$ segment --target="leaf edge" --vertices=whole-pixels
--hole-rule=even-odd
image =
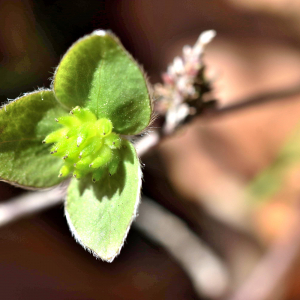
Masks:
[[[113,257],[107,258],[102,257],[97,254],[94,250],[87,246],[83,243],[74,226],[67,210],[67,203],[66,196],[64,200],[64,212],[67,222],[70,231],[76,242],[81,245],[84,249],[85,250],[93,255],[96,259],[100,259],[103,261],[110,263],[119,255],[126,239],[129,231],[133,222],[137,216],[138,208],[140,204],[141,200],[141,196],[142,176],[141,164],[140,163],[138,155],[137,157],[139,162],[138,169],[138,176],[139,180],[138,184],[137,193],[134,209],[132,216],[127,227],[127,229],[123,237],[122,243],[121,243],[119,248]],[[137,156],[136,149],[135,151],[135,152]],[[75,180],[77,179],[73,179],[71,180]]]

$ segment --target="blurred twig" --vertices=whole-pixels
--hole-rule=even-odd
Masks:
[[[139,210],[139,216],[134,224],[134,226],[143,232],[146,236],[162,245],[178,262],[186,272],[191,280],[197,293],[211,298],[215,298],[223,294],[226,288],[229,280],[227,270],[220,259],[214,254],[212,250],[193,233],[189,229],[180,219],[157,204],[150,200],[144,197]],[[62,186],[43,192],[29,192],[5,202],[0,205],[0,227],[18,219],[63,203],[63,201],[66,191],[65,187],[60,187]]]
[[[138,154],[140,156],[144,155],[147,152],[153,147],[158,144],[158,143],[160,140],[160,135],[158,131],[153,131],[149,133],[150,134],[144,136],[139,140],[135,143],[135,147]]]
[[[227,287],[229,280],[228,272],[221,260],[214,254],[212,250],[199,239],[200,238],[188,228],[183,221],[156,203],[145,197],[143,197],[141,206],[139,210],[139,215],[134,225],[150,238],[161,245],[174,257],[189,276],[198,295],[213,298],[223,295]]]
[[[38,192],[31,192],[25,193],[19,196],[12,198],[5,202],[0,203],[0,227],[32,214],[34,214],[52,207],[62,203],[66,192],[66,185],[63,185],[46,191]]]
[[[285,233],[279,237],[270,248],[270,250],[266,253],[245,282],[242,285],[232,296],[227,298],[227,300],[264,300],[269,299],[273,295],[277,288],[291,268],[293,263],[299,254],[300,248],[300,207],[296,207],[297,213],[297,217]]]
[[[136,226],[146,232],[150,237],[163,245],[176,259],[186,271],[189,275],[198,293],[204,295],[214,297],[212,296],[221,295],[226,286],[227,275],[224,267],[218,258],[200,241],[198,237],[189,230],[177,217],[157,206],[153,203],[146,202],[141,208],[140,213],[141,217],[137,219]],[[276,243],[266,255],[245,284],[236,293],[230,300],[264,300],[269,293],[275,288],[277,283],[284,275],[290,266],[300,246],[300,223],[298,226],[291,231],[289,235]],[[65,187],[61,186],[50,190],[41,192],[33,192],[27,193],[0,204],[0,227],[16,220],[63,203],[63,199],[65,194]],[[213,107],[206,111],[208,116],[217,116],[228,113],[234,112],[271,101],[275,99],[279,100],[285,97],[295,95],[300,93],[300,85],[289,89],[259,95],[222,108]],[[142,137],[136,144],[137,152],[140,157],[161,141],[160,131],[153,131]],[[166,223],[158,230],[154,228],[155,220],[150,218],[150,213],[146,213],[146,206],[159,219],[161,223]],[[176,236],[179,240],[169,240],[170,234],[174,228],[174,224],[179,228]],[[262,287],[259,291],[252,288],[258,283]],[[173,225],[166,228],[168,222]],[[275,276],[273,269],[277,270]]]
[[[300,81],[299,83],[288,88],[282,89],[277,91],[261,93],[242,100],[230,101],[232,104],[221,107],[220,108],[216,107],[210,107],[204,112],[209,116],[217,116],[230,113],[239,111],[245,109],[271,102],[284,100],[288,97],[294,96],[300,94]]]

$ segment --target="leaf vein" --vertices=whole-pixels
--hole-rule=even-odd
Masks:
[[[37,140],[43,137],[37,137],[35,138],[23,138],[16,140],[4,141],[0,142],[0,145],[6,143],[15,142],[19,142],[29,140]]]

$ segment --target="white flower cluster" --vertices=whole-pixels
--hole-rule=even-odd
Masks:
[[[166,124],[164,129],[166,133],[170,132],[190,113],[190,109],[186,101],[199,97],[195,88],[195,82],[203,65],[202,58],[205,46],[213,39],[216,33],[213,29],[202,33],[193,47],[189,46],[184,46],[183,51],[183,56],[175,58],[172,64],[168,67],[167,72],[162,75],[163,80],[163,84],[158,84],[154,86],[156,96],[158,100],[156,103],[156,111],[160,114],[166,116]]]

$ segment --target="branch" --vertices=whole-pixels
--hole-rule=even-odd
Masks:
[[[33,214],[40,211],[61,203],[57,200],[57,196],[63,195],[65,187],[58,187],[50,191],[29,193],[28,193],[12,199],[7,202],[0,204],[0,226],[15,220],[29,214]],[[237,103],[221,108],[210,108],[204,111],[207,116],[217,116],[245,109],[256,105],[260,105],[275,100],[280,100],[286,97],[296,95],[300,93],[300,84],[287,89],[274,92],[265,93],[240,101],[236,101]],[[160,142],[160,135],[159,131],[151,131],[148,135],[144,135],[141,139],[136,142],[135,146],[137,150],[137,155],[142,156],[143,155]]]
[[[156,203],[145,197],[143,197],[141,205],[139,209],[139,215],[134,225],[148,237],[163,246],[176,260],[185,271],[189,277],[198,295],[211,298],[215,298],[223,295],[228,285],[229,279],[227,270],[222,262],[212,250],[199,239],[199,237],[190,230],[183,221]]]
[[[32,214],[34,214],[54,206],[62,203],[66,193],[68,182],[67,182],[47,191],[35,192],[28,192],[21,195],[17,197],[10,199],[6,202],[0,203],[0,227],[16,220]],[[144,136],[135,144],[138,156],[140,156],[147,152],[151,148],[156,145],[159,141],[159,135],[157,131],[154,131]]]
[[[34,214],[52,207],[62,203],[66,192],[66,185],[62,185],[47,191],[39,192],[31,192],[25,193],[17,197],[12,198],[7,201],[0,204],[0,227],[24,217]]]
[[[160,135],[158,131],[153,131],[149,133],[150,134],[144,136],[139,140],[135,143],[135,147],[138,155],[140,157],[142,156],[152,148],[158,144],[160,140]]]
[[[297,206],[297,217],[295,221],[282,236],[278,238],[254,269],[248,278],[236,292],[226,300],[264,300],[269,299],[282,281],[292,266],[293,263],[299,255],[300,245],[300,208]]]
[[[221,261],[208,246],[203,243],[179,218],[167,211],[157,204],[147,198],[143,197],[139,210],[139,216],[133,224],[149,238],[157,242],[165,248],[177,261],[186,272],[190,278],[197,293],[205,297],[215,298],[223,294],[228,284],[228,274],[226,269]],[[5,202],[0,205],[0,226],[1,226],[57,205],[63,204],[63,200],[66,192],[66,186],[62,186],[43,192],[29,192]]]
[[[267,103],[275,101],[280,101],[284,100],[288,97],[294,96],[300,94],[300,82],[288,88],[282,89],[277,91],[261,93],[251,97],[241,100],[229,101],[234,104],[231,104],[220,108],[213,106],[214,107],[209,107],[203,112],[209,116],[218,116],[238,111]]]

